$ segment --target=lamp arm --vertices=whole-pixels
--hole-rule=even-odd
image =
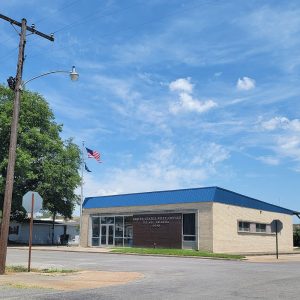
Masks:
[[[40,75],[34,77],[24,82],[20,85],[20,89],[22,90],[25,85],[29,82],[41,77],[51,74],[56,73],[71,73],[68,71],[58,70],[56,71],[52,71],[44,73]]]

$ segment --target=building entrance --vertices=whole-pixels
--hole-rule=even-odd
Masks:
[[[101,225],[101,246],[109,246],[114,244],[114,225]]]

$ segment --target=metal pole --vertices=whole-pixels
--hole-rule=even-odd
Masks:
[[[34,203],[34,193],[32,193],[31,211],[30,225],[29,234],[29,250],[28,267],[28,272],[30,272],[31,260],[31,256],[32,240],[33,224],[33,219]]]
[[[82,141],[82,145],[81,158],[81,191],[80,208],[80,231],[79,233],[81,238],[82,228],[82,212],[83,196],[83,183],[84,165],[84,141]],[[80,243],[80,238],[79,241]]]
[[[5,190],[3,208],[3,214],[1,230],[0,243],[0,275],[5,274],[5,269],[7,250],[7,244],[9,228],[11,208],[13,190],[14,176],[14,171],[16,156],[17,133],[20,105],[20,90],[19,88],[22,82],[22,77],[24,58],[24,52],[26,40],[26,19],[22,19],[19,47],[18,61],[16,78],[15,95],[11,128],[10,142],[8,160],[8,165],[7,170]]]
[[[278,260],[278,221],[277,219],[275,224],[276,228],[276,257]]]

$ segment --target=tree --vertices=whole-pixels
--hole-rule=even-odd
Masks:
[[[27,91],[22,91],[18,132],[17,153],[15,172],[11,219],[21,219],[25,217],[25,212],[21,205],[23,195],[30,190],[38,191],[44,199],[44,209],[52,213],[54,221],[57,213],[67,218],[71,218],[74,207],[78,201],[78,197],[74,192],[75,188],[80,184],[80,177],[78,171],[80,164],[80,151],[77,145],[73,143],[71,139],[63,141],[60,136],[62,129],[62,125],[56,124],[54,115],[45,99],[41,95]],[[0,198],[0,208],[2,209],[3,203],[6,173],[8,157],[8,152],[13,103],[13,92],[0,84]]]

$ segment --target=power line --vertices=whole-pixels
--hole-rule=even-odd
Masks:
[[[71,28],[91,20],[90,16],[97,14],[102,8],[101,6],[101,8],[88,15],[84,16],[86,17],[81,18],[74,22],[64,26],[61,28],[53,32],[53,34],[64,30],[67,28],[71,27]],[[116,12],[115,11],[111,13],[106,14],[102,14],[97,17],[105,17],[115,15],[116,13],[120,13],[133,7],[135,7],[139,5],[142,5],[142,3],[141,3],[137,5],[132,5],[128,6],[125,8],[121,9]],[[35,48],[41,48],[42,50],[48,48],[48,46],[44,47],[35,46],[37,47]],[[57,49],[54,50],[59,50],[67,48],[69,46],[65,46]],[[37,54],[32,56],[26,57],[30,59],[31,58],[39,55],[41,54]]]
[[[177,9],[168,14],[166,14],[163,18],[161,17],[155,18],[151,20],[143,22],[139,24],[118,30],[114,31],[114,32],[102,35],[100,38],[105,38],[111,36],[116,36],[116,34],[122,32],[127,31],[131,31],[136,29],[136,27],[140,27],[148,24],[160,22],[164,20],[164,19],[173,15],[194,9],[200,6],[204,6],[208,4],[211,4],[211,1],[207,0],[209,1],[202,1],[202,2],[195,5],[184,8],[180,7]],[[79,23],[73,23],[66,26],[65,27],[55,31],[56,32],[58,32],[65,29],[66,27],[75,26],[79,25]],[[41,51],[43,52],[27,57],[27,59],[32,59],[30,58],[35,57],[45,53],[45,52]],[[68,48],[69,48],[69,45],[54,49],[58,51]],[[219,4],[217,3],[222,2],[222,0],[215,0],[214,4]],[[94,41],[90,41],[90,42],[85,44],[85,46],[94,43]],[[82,21],[80,24],[84,23],[86,21]],[[110,14],[108,15],[112,15],[114,14]]]
[[[53,11],[52,14],[55,13],[60,12],[64,10],[69,7],[74,5],[80,1],[83,1],[81,0],[76,0],[71,2],[66,5],[65,5],[58,9]],[[48,14],[47,16],[39,19],[35,21],[35,24],[41,23],[45,21],[45,20],[50,18],[50,17]],[[9,41],[14,40],[12,39],[14,38],[10,37],[0,43],[4,44]]]
[[[90,17],[98,13],[102,8],[102,7],[92,13],[83,17],[74,22],[64,26],[61,28],[53,32],[53,34],[64,30],[69,27],[74,27],[81,24],[86,22],[87,21],[91,20]],[[115,11],[111,13],[98,15],[100,16],[98,17],[103,17],[115,15],[116,13],[120,13],[133,7],[140,5],[142,5],[142,3],[141,3],[137,5],[135,5],[137,4],[128,6],[125,8],[121,9],[116,12]],[[68,7],[69,7],[80,1],[81,0],[77,0],[72,2],[67,5],[64,6],[60,9],[56,11],[61,11]],[[34,48],[42,50],[47,48],[48,49],[50,48],[47,46],[43,47],[35,45]],[[33,55],[26,57],[30,59],[31,58],[37,56],[41,54],[35,54],[37,55]],[[65,47],[64,47],[56,49],[57,50],[64,49],[68,47],[69,46]],[[45,18],[39,19],[42,20],[43,20],[47,18],[46,16]],[[38,22],[37,20],[36,24]],[[1,57],[0,59],[1,61]]]
[[[54,12],[56,13],[60,12],[64,10],[69,7],[74,5],[80,1],[83,1],[81,0],[74,0],[76,1],[71,1],[71,2],[65,5],[51,13],[53,14]],[[35,20],[36,24],[39,23],[39,24],[45,21],[45,20],[50,18],[50,15],[47,16],[42,18],[41,18],[36,21]]]
[[[67,28],[71,27],[75,27],[84,23],[91,20],[90,17],[97,14],[102,8],[100,8],[92,13],[83,17],[72,23],[66,25],[59,29],[53,32],[56,33],[64,30]],[[122,9],[120,9],[116,12],[119,13],[129,9],[133,7],[135,7],[139,5],[142,5],[142,3],[141,3],[137,5],[131,5],[126,7]],[[117,13],[115,12],[113,12],[111,13],[99,15],[99,17],[105,17],[109,16],[114,15]]]

